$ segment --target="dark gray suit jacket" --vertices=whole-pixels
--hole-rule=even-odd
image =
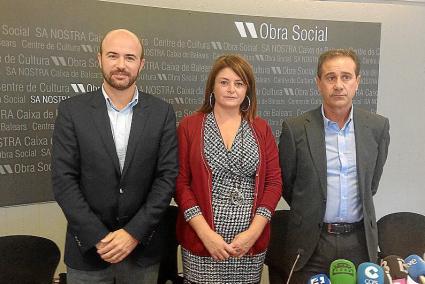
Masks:
[[[72,268],[82,270],[98,270],[109,266],[97,255],[95,245],[111,231],[122,228],[141,242],[130,255],[141,265],[149,265],[159,261],[164,229],[161,225],[161,219],[171,200],[175,187],[175,179],[178,173],[176,127],[175,115],[172,106],[157,98],[145,93],[139,92],[139,100],[133,111],[132,122],[124,167],[121,173],[104,96],[100,88],[98,91],[76,96],[60,103],[53,136],[52,181],[54,194],[68,221],[65,249],[65,263]]]
[[[327,165],[323,119],[320,107],[298,117],[290,119],[284,122],[279,145],[281,166],[283,181],[283,197],[291,207],[288,228],[284,238],[282,260],[292,265],[299,250],[303,251],[295,270],[301,269],[311,256],[318,242],[323,224],[327,198]],[[378,244],[376,219],[373,201],[373,196],[376,192],[386,159],[390,139],[389,134],[389,123],[388,119],[361,109],[354,107],[353,116],[355,132],[358,185],[363,206],[364,224],[369,256],[371,261],[377,261],[377,248]]]

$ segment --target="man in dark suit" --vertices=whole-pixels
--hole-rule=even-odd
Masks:
[[[96,91],[71,98],[60,104],[53,137],[52,180],[54,194],[68,221],[65,249],[65,262],[68,268],[68,283],[156,283],[161,253],[161,246],[164,236],[161,219],[170,202],[174,191],[176,174],[178,173],[175,116],[172,106],[159,99],[138,90],[135,83],[144,64],[142,44],[135,34],[127,30],[115,30],[106,34],[102,42],[98,59],[104,78],[102,88]]]
[[[281,166],[283,181],[283,196],[290,208],[288,227],[284,235],[283,258],[287,264],[286,270],[289,271],[293,263],[298,259],[291,283],[306,283],[311,276],[320,273],[329,273],[330,262],[339,258],[351,260],[357,265],[363,262],[377,260],[377,230],[373,196],[377,191],[387,154],[389,142],[389,124],[388,119],[353,106],[352,100],[360,83],[359,66],[359,59],[353,51],[337,49],[325,52],[319,57],[316,83],[323,102],[321,106],[302,115],[284,122],[279,145]]]

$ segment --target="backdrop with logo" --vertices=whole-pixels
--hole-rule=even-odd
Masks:
[[[381,27],[379,23],[349,22],[263,17],[197,12],[104,2],[91,0],[61,1],[40,0],[36,1],[4,0],[0,5],[0,206],[39,202],[52,200],[50,176],[51,166],[51,139],[58,103],[69,97],[98,89],[101,85],[102,77],[96,57],[101,39],[107,31],[117,28],[128,28],[142,38],[145,49],[146,64],[137,83],[141,90],[159,97],[173,105],[178,121],[183,117],[194,112],[203,101],[204,85],[213,61],[218,56],[229,53],[242,54],[252,65],[257,79],[258,114],[268,120],[277,139],[282,121],[286,118],[298,115],[320,104],[320,97],[316,89],[314,80],[318,55],[329,48],[352,48],[360,55],[362,83],[354,100],[355,104],[371,111],[376,111],[379,68],[380,36]]]

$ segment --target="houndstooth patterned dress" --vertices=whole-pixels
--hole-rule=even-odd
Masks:
[[[230,150],[226,149],[214,117],[213,113],[209,113],[206,119],[204,133],[204,153],[208,164],[212,172],[212,202],[215,230],[229,244],[237,234],[246,230],[250,225],[255,189],[255,177],[259,159],[259,151],[255,138],[247,121],[243,120]],[[210,257],[205,257],[194,255],[189,250],[182,249],[185,283],[259,283],[263,264],[265,256],[265,252],[255,255],[247,255],[241,258],[230,258],[224,261],[217,261]],[[195,206],[184,212],[186,221],[202,213],[199,207]],[[263,207],[256,209],[256,213],[271,219],[271,212]]]

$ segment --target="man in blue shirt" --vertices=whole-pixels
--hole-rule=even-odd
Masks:
[[[298,257],[291,283],[306,283],[311,276],[321,273],[329,273],[329,268],[332,261],[341,258],[351,260],[356,266],[363,262],[377,260],[377,230],[373,196],[376,192],[386,159],[390,140],[388,119],[353,106],[353,99],[360,83],[360,65],[357,55],[351,50],[338,49],[325,52],[319,57],[316,81],[317,87],[322,98],[322,105],[298,117],[289,119],[283,123],[279,146],[283,183],[283,196],[291,208],[287,230],[284,237],[283,259],[287,262],[287,272]]]
[[[102,86],[99,90],[70,98],[60,103],[53,136],[52,181],[54,194],[68,221],[64,259],[67,266],[67,283],[156,283],[158,275],[161,250],[165,236],[163,215],[169,204],[174,191],[175,181],[178,172],[176,126],[175,116],[172,106],[159,99],[138,90],[136,83],[138,76],[144,65],[143,46],[135,33],[121,29],[108,32],[102,41],[98,59],[104,79]]]

